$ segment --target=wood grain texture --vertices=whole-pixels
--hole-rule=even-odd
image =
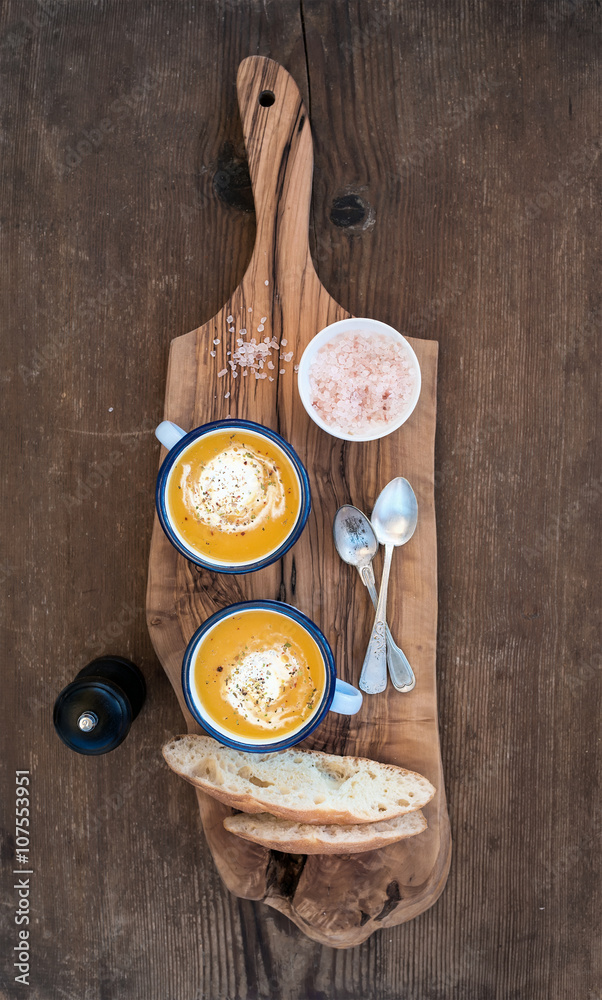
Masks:
[[[311,132],[306,110],[293,78],[273,60],[251,56],[238,69],[238,97],[256,207],[256,244],[244,279],[217,315],[205,325],[171,342],[164,417],[187,429],[228,416],[247,418],[279,431],[293,445],[309,472],[313,509],[302,537],[280,562],[256,573],[231,576],[201,571],[176,553],[155,521],[149,564],[147,618],[153,643],[182,705],[181,666],[186,645],[198,626],[214,611],[237,601],[270,597],[293,603],[320,626],[334,651],[339,677],[357,684],[372,622],[371,606],[358,574],[338,560],[332,540],[332,524],[337,507],[350,501],[369,511],[387,481],[402,473],[412,481],[419,502],[419,527],[394,564],[390,582],[389,621],[402,640],[419,679],[412,694],[401,695],[390,687],[384,696],[365,696],[361,712],[352,718],[331,714],[303,745],[400,764],[427,776],[437,788],[436,798],[424,809],[429,828],[417,837],[370,853],[369,857],[308,858],[299,880],[290,880],[299,860],[281,858],[278,879],[268,880],[271,853],[224,830],[221,820],[233,811],[197,792],[206,836],[223,881],[240,897],[266,899],[315,940],[338,947],[356,946],[378,929],[411,919],[434,903],[442,891],[449,868],[451,846],[438,737],[435,682],[437,593],[434,500],[434,451],[437,344],[412,340],[421,365],[423,388],[417,408],[403,428],[379,442],[343,443],[323,433],[307,416],[298,397],[292,363],[277,362],[272,381],[223,374],[242,328],[287,342],[284,351],[298,360],[311,338],[325,326],[347,315],[322,286],[312,264],[308,240],[313,158]],[[184,708],[188,731],[202,731]],[[263,92],[275,95],[272,106],[260,105]]]
[[[138,0],[47,4],[47,22],[34,0],[5,0],[0,9],[0,274],[3,407],[0,574],[3,693],[0,710],[3,881],[5,906],[0,923],[0,994],[13,1000],[24,993],[11,979],[8,957],[14,943],[12,895],[14,769],[32,767],[35,912],[31,928],[32,1000],[227,1000],[572,1000],[600,993],[598,834],[600,671],[598,622],[599,418],[601,15],[595,0],[493,3],[486,0],[336,0],[326,3],[291,0]],[[285,66],[298,83],[313,124],[315,165],[309,242],[319,278],[338,303],[440,345],[435,469],[439,592],[437,675],[443,759],[455,854],[445,892],[430,911],[346,951],[314,943],[275,909],[228,893],[207,849],[194,792],[181,793],[156,750],[182,724],[180,706],[152,648],[143,614],[158,453],[151,429],[161,419],[170,341],[215,315],[241,281],[254,249],[255,221],[235,86],[237,66],[249,53],[270,56]],[[106,651],[130,655],[144,669],[150,697],[122,748],[93,762],[70,754],[51,730],[54,696],[89,659]],[[108,118],[113,128],[66,173],[59,169],[87,132]],[[268,883],[281,874],[277,857],[269,864]]]

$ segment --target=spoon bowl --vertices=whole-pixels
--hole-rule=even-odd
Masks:
[[[338,509],[334,519],[333,532],[336,550],[343,561],[360,568],[369,564],[376,554],[379,544],[369,519],[357,508],[351,505],[344,505]]]
[[[390,482],[382,491],[376,501],[372,514],[371,521],[376,537],[381,544],[397,546],[405,544],[413,535],[417,524],[418,510],[416,497],[410,484],[404,477],[398,477]]]

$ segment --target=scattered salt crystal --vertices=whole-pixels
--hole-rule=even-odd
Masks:
[[[269,381],[271,382],[275,381],[274,380],[272,376],[268,376]]]
[[[229,333],[233,333],[235,332],[235,328],[232,326],[233,327],[229,327],[228,330]]]
[[[299,370],[299,366],[298,364],[294,366],[294,372],[298,372]]]
[[[213,340],[213,344],[216,345],[220,343],[220,339],[218,338]]]
[[[227,368],[225,368],[218,372],[218,377],[223,377],[226,373],[227,375]]]
[[[113,412],[114,408],[113,407],[109,407],[108,410],[108,412]]]
[[[241,346],[245,342],[241,339],[237,339],[237,345]]]
[[[279,345],[278,341],[273,338],[271,339],[270,346],[274,349],[278,349]]]
[[[242,372],[243,376],[247,376],[248,373],[246,369]]]
[[[272,361],[268,361],[268,363],[267,365],[270,370],[273,370],[275,366],[274,365]]]
[[[281,346],[287,346],[288,341],[286,339],[282,339],[281,342]]]
[[[285,374],[285,369],[280,369],[279,373],[281,374]]]
[[[231,352],[229,349],[227,352],[227,356],[228,356],[232,353]]]
[[[262,317],[260,322],[262,323],[262,324],[266,322],[267,318],[267,316],[263,316],[265,317]]]
[[[247,332],[246,328],[241,328],[243,329],[240,329],[239,333],[241,336],[245,336]]]
[[[284,359],[287,363],[292,360],[293,354],[294,352],[290,351],[292,352],[288,352],[284,355]]]
[[[234,378],[238,377],[238,372],[235,370],[233,370],[232,373],[232,377]]]
[[[216,352],[215,351],[211,351],[210,354],[213,358],[214,357],[216,356]]]
[[[265,280],[264,284],[266,285],[264,286],[268,286],[269,284],[269,280]]]
[[[257,327],[257,331],[261,333],[264,329],[264,327],[263,323]],[[268,339],[267,337],[266,342],[269,342],[269,338]]]
[[[224,394],[224,398],[226,398],[226,399],[230,397],[230,393],[228,390],[228,392]]]
[[[248,310],[249,313],[253,311],[253,307],[249,305]]]
[[[231,315],[229,315],[226,319],[227,323],[230,324],[233,322],[234,317]]]

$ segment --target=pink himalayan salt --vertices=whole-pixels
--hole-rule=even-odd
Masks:
[[[413,363],[404,345],[393,341],[383,334],[370,334],[359,331],[339,334],[318,351],[310,366],[309,375],[311,402],[320,418],[326,423],[346,433],[367,433],[398,419],[407,408],[416,383],[416,374]]]

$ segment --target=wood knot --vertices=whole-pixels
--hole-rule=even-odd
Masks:
[[[341,228],[361,231],[374,226],[375,215],[374,211],[366,201],[356,193],[350,192],[338,196],[333,200],[330,212],[330,221],[335,225]]]
[[[374,917],[374,921],[381,921],[387,917],[392,910],[394,910],[402,898],[397,880],[391,880],[386,888],[386,893],[387,899],[380,913]]]
[[[248,213],[254,212],[254,202],[247,158],[237,154],[231,142],[225,142],[218,153],[217,169],[213,178],[213,187],[218,197],[230,207]]]

